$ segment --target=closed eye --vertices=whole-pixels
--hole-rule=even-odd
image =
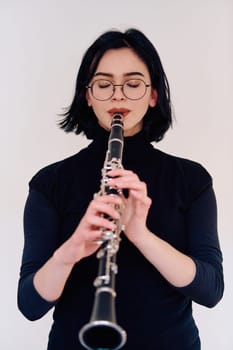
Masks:
[[[130,80],[124,83],[128,86],[126,87],[132,88],[136,88],[140,87],[141,83],[141,81],[139,80]]]
[[[110,81],[104,80],[99,80],[95,81],[95,83],[98,88],[103,89],[108,88],[112,86],[112,83]]]

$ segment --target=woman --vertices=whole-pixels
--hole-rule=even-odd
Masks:
[[[118,220],[120,214],[115,208],[120,204],[124,208],[121,218],[124,228],[117,257],[119,271],[116,281],[116,306],[118,322],[127,332],[127,342],[124,349],[172,350],[197,350],[201,348],[198,330],[192,315],[192,300],[211,308],[221,299],[223,292],[222,254],[219,245],[216,223],[216,204],[210,175],[200,164],[163,153],[152,146],[151,141],[160,141],[172,123],[168,82],[156,50],[149,40],[139,30],[131,29],[125,32],[111,31],[100,36],[87,51],[83,58],[77,78],[75,97],[60,126],[66,131],[82,132],[94,142],[74,156],[46,167],[40,171],[32,178],[24,215],[25,241],[18,292],[18,304],[21,311],[29,320],[39,319],[54,306],[54,321],[49,337],[48,350],[83,349],[78,340],[78,331],[89,320],[93,305],[94,291],[93,282],[97,274],[98,262],[95,254],[99,248],[97,243],[102,240],[102,230],[114,230],[114,222],[108,220],[104,214]],[[98,192],[112,117],[116,113],[122,113],[124,121],[124,134],[123,169],[112,170],[108,174],[111,179],[111,185],[127,194],[116,196],[92,196]]]

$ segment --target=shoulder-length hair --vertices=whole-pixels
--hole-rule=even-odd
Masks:
[[[144,117],[142,131],[145,137],[149,141],[160,141],[172,123],[172,116],[170,98],[170,91],[168,81],[159,56],[154,46],[141,31],[134,29],[129,29],[124,32],[113,30],[106,32],[96,39],[94,43],[89,47],[83,57],[78,73],[76,81],[75,94],[72,102],[66,113],[63,115],[64,119],[60,121],[59,126],[67,132],[73,131],[77,134],[83,132],[88,139],[93,139],[95,135],[95,130],[97,129],[98,121],[92,109],[88,106],[86,98],[86,88],[90,82],[104,53],[111,49],[117,49],[126,47],[134,50],[134,51],[147,66],[151,80],[152,88],[156,89],[158,96],[156,107],[149,107],[147,112]]]

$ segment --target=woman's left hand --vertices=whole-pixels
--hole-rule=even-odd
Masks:
[[[129,240],[135,242],[141,239],[143,234],[149,231],[146,226],[146,221],[149,209],[152,201],[148,196],[147,191],[147,187],[145,183],[141,181],[137,175],[133,172],[129,170],[119,169],[108,171],[108,174],[111,178],[109,185],[115,187],[120,190],[128,190],[128,195],[127,199],[122,193],[123,202],[122,223],[125,226],[124,231]]]
[[[121,190],[128,189],[128,197],[122,196],[124,206],[122,216],[122,224],[126,225],[124,231],[129,240],[135,245],[144,256],[164,277],[168,282],[177,287],[182,287],[191,283],[195,277],[196,271],[196,266],[192,258],[180,252],[168,243],[157,236],[156,233],[152,233],[146,226],[146,221],[149,209],[152,202],[147,193],[147,187],[145,183],[141,181],[136,174],[131,171],[121,169],[117,169],[108,173],[109,176],[115,177],[108,184]]]

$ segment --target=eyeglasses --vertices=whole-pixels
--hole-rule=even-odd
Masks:
[[[146,84],[143,80],[139,79],[131,79],[127,80],[122,84],[113,84],[111,81],[102,79],[98,79],[98,80],[93,81],[91,85],[90,85],[86,87],[90,89],[92,95],[96,100],[103,101],[111,99],[115,92],[117,86],[121,87],[122,92],[125,97],[131,100],[138,100],[140,99],[146,94],[147,88],[151,86],[151,84]]]

